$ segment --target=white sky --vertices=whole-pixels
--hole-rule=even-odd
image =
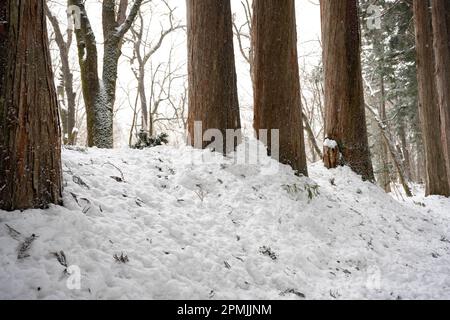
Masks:
[[[320,17],[319,0],[296,0],[297,25],[298,29],[298,44],[301,69],[316,65],[320,59],[321,55],[319,43],[320,35]],[[122,132],[123,139],[118,145],[126,145],[132,117],[132,112],[130,104],[134,104],[136,92],[136,82],[127,58],[122,56],[119,65],[119,72],[116,107],[120,107],[117,117],[116,125]],[[249,126],[251,122],[252,90],[248,68],[235,43],[236,53],[236,65],[238,80],[238,88],[244,126]],[[154,65],[167,62],[169,52],[173,43],[175,49],[173,55],[173,64],[186,64],[186,37],[184,32],[180,31],[167,38],[161,49],[153,59]],[[163,8],[157,0],[153,0],[152,5],[157,5],[153,12],[150,16],[148,4],[143,8],[146,23],[150,25],[150,32],[154,34],[152,38],[157,39],[161,30],[161,24],[167,24],[167,19],[158,8]],[[101,12],[101,2],[97,0],[86,0],[86,7],[98,43],[102,43]],[[176,7],[175,16],[185,25],[186,16],[184,0],[167,0],[172,7]],[[240,0],[231,0],[233,12],[236,16],[237,21],[242,21],[243,13]],[[60,21],[65,23],[65,6],[52,6],[53,11],[60,17]],[[75,44],[72,48],[72,54],[73,64],[77,63]],[[128,45],[124,45],[123,52],[125,56],[132,55]],[[102,46],[98,45],[99,66],[101,69]],[[184,84],[180,82],[177,85],[180,90]],[[62,0],[61,4],[66,3]]]

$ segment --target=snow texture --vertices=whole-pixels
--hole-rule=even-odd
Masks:
[[[327,139],[329,138],[325,139],[324,143],[324,147],[326,147],[333,150],[338,147],[338,145],[336,141],[335,140]]]
[[[145,150],[65,149],[63,153],[65,187],[63,207],[12,213],[0,212],[0,299],[317,299],[450,299],[450,200],[438,197],[425,198],[418,196],[408,201],[398,201],[371,183],[365,182],[345,167],[328,171],[319,163],[310,167],[311,178],[297,177],[291,169],[283,166],[278,173],[271,176],[262,174],[260,165],[234,164],[233,157],[221,157],[214,162],[192,165],[190,158],[206,155],[208,151],[163,146]],[[81,288],[72,285],[73,275],[78,269],[81,273]]]

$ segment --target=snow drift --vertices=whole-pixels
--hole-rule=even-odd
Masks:
[[[263,174],[260,165],[236,164],[233,157],[220,157],[214,162],[193,165],[189,159],[209,153],[188,148],[159,147],[146,150],[63,150],[64,185],[64,207],[13,213],[0,212],[0,298],[5,299],[354,299],[415,299],[450,298],[450,200],[437,197],[398,201],[371,183],[364,182],[347,168],[326,171],[320,163],[310,167],[310,178],[297,177],[288,166],[273,175]],[[80,273],[80,289],[70,286],[77,269]]]

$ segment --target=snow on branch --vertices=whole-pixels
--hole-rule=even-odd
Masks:
[[[143,0],[136,0],[133,5],[128,16],[127,17],[124,23],[123,23],[116,29],[116,33],[113,35],[119,39],[122,39],[126,33],[131,27],[140,9]]]

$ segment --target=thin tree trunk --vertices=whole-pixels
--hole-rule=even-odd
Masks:
[[[74,145],[76,136],[75,128],[76,106],[76,94],[73,87],[73,74],[70,68],[69,57],[69,52],[72,41],[72,35],[70,29],[69,32],[67,42],[64,39],[57,19],[51,13],[47,5],[46,6],[46,14],[51,24],[55,34],[55,40],[60,52],[61,65],[61,69],[63,76],[63,81],[67,102],[67,112],[62,119],[66,126],[66,130],[68,138],[67,143],[70,145]]]
[[[302,115],[304,125],[304,129],[306,130],[311,147],[313,155],[313,162],[315,162],[316,158],[316,153],[320,158],[324,158],[321,150],[319,147],[312,128],[308,119],[307,115],[303,112]]]
[[[436,81],[438,98],[438,102],[440,107],[441,123],[441,133],[443,141],[443,146],[446,163],[448,184],[450,185],[450,2],[447,0],[432,0],[432,10],[434,38],[434,49],[436,69]]]
[[[188,55],[189,97],[189,110],[188,121],[189,143],[193,146],[199,148],[207,148],[209,141],[203,141],[203,134],[210,129],[219,129],[224,138],[223,145],[223,153],[233,152],[237,145],[236,141],[225,141],[226,129],[240,130],[241,126],[237,90],[237,83],[235,66],[231,9],[230,0],[187,0]],[[196,130],[195,122],[201,122],[202,128],[201,133]]]
[[[254,125],[258,138],[262,139],[260,130],[269,130],[267,142],[269,156],[273,151],[271,130],[279,130],[279,161],[290,166],[299,174],[308,175],[303,128],[297,45],[297,38],[295,8],[295,0],[278,1],[274,0],[254,0],[253,5],[253,20],[252,27],[253,31],[254,61]]]
[[[337,142],[338,148],[324,147],[324,163],[329,168],[335,167],[342,163],[349,166],[366,180],[374,180],[374,176],[368,142],[364,102],[364,97],[361,68],[360,45],[360,28],[358,14],[358,0],[339,1],[333,0],[321,0],[321,10],[323,53],[325,84],[325,124],[326,138]]]
[[[405,125],[402,120],[399,125],[398,128],[399,132],[398,132],[400,140],[400,154],[402,154],[403,158],[403,162],[405,170],[405,174],[408,181],[412,181],[410,153],[407,144],[407,139],[406,134]]]
[[[391,193],[391,178],[389,166],[389,159],[387,147],[384,141],[381,144],[381,159],[382,167],[381,180],[381,184],[386,193]],[[381,101],[379,111],[380,116],[380,120],[386,125],[387,121],[386,112],[386,98],[385,91],[384,78],[382,74],[380,83],[381,89]]]
[[[372,110],[372,108],[366,105],[366,109],[368,110],[370,115],[374,118],[382,134],[382,138],[388,150],[390,155],[398,174],[400,182],[404,190],[407,197],[412,197],[413,195],[409,186],[406,178],[405,173],[401,159],[396,150],[394,142],[392,141],[388,132],[385,125],[381,121],[378,117],[376,112]]]
[[[98,57],[96,40],[92,29],[83,3],[78,0],[68,0],[68,4],[71,6],[77,5],[80,9],[81,13],[80,24],[81,29],[76,29],[75,33],[77,41],[78,54],[80,69],[82,92],[86,110],[87,130],[87,145],[90,147],[97,146],[98,141],[97,137],[99,133],[96,129],[97,120],[96,117],[96,103],[99,98],[100,86],[100,80],[98,74]]]
[[[34,208],[44,208],[52,203],[57,204],[61,203],[62,182],[60,132],[57,97],[52,72],[43,0],[11,0],[0,2],[0,21],[7,21],[5,32],[0,32],[0,74],[2,79],[0,85],[0,209],[11,210]]]

